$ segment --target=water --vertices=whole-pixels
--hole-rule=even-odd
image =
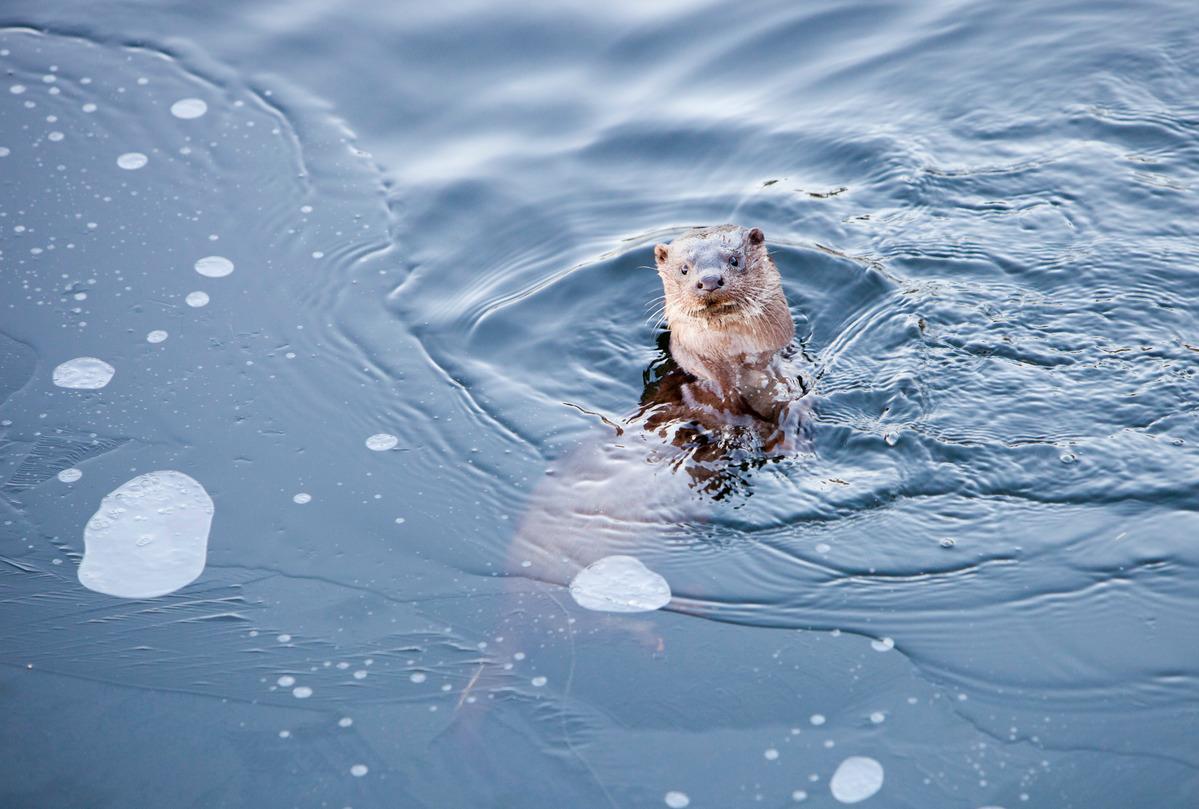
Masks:
[[[832,806],[881,782],[864,807],[1178,807],[1199,802],[1196,443],[1199,32],[1190,3],[652,4],[193,4],[7,2],[0,44],[0,547],[6,726],[0,793],[6,806],[791,806]],[[660,486],[619,488],[653,439],[626,431],[632,461],[612,449],[612,424],[623,424],[666,361],[649,307],[659,291],[650,248],[694,224],[759,225],[783,274],[805,367],[815,384],[810,451],[749,469],[717,500],[651,463]],[[80,584],[86,523],[125,482],[163,470],[189,476],[214,503],[203,569],[196,581],[158,598],[123,599]],[[547,503],[569,514],[576,458],[596,459],[619,510],[586,541],[635,558],[670,587],[666,608],[634,614],[596,612],[574,602],[566,582],[535,577],[537,556],[572,538],[519,536]],[[113,369],[105,387],[59,388],[54,368],[83,357]]]

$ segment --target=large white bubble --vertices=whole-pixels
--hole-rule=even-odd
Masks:
[[[880,790],[884,780],[884,771],[882,765],[872,757],[852,756],[841,762],[830,781],[830,787],[833,797],[840,802],[849,804],[863,801],[873,796]]]
[[[195,580],[204,571],[209,533],[214,510],[213,502],[201,484],[182,472],[164,469],[133,478],[104,497],[98,510],[87,523],[84,533],[85,551],[78,573],[79,580],[87,589],[124,598],[152,598],[173,592]]]
[[[115,368],[106,362],[95,357],[79,357],[58,365],[53,372],[53,383],[60,387],[74,389],[97,389],[105,387],[115,374]]]
[[[657,610],[669,603],[671,596],[669,585],[663,577],[649,569],[635,557],[620,555],[615,555],[603,558],[592,564],[576,575],[570,586],[571,595],[579,605],[592,610],[610,612],[641,612]]]

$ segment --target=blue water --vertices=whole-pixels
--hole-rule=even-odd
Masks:
[[[6,807],[659,807],[730,807],[839,806],[829,782],[847,757],[873,758],[886,776],[865,807],[1186,807],[1199,805],[1199,413],[1199,21],[1192,3],[532,3],[6,2],[0,10],[0,381],[0,804]],[[744,465],[725,497],[710,498],[654,458],[653,436],[631,429],[616,450],[612,439],[667,361],[651,247],[701,223],[761,226],[783,277],[813,398],[809,448],[781,461]],[[215,505],[202,574],[158,598],[114,598],[80,583],[85,527],[111,491],[153,470],[179,470],[200,483]],[[521,562],[579,547],[633,553],[672,585],[666,609],[634,615],[593,613],[574,603],[562,580]],[[101,357],[116,373],[104,389],[58,388],[54,367],[77,356]],[[586,511],[596,489],[619,506],[591,535],[554,530]],[[197,274],[194,262],[215,254],[236,265],[224,278]],[[204,100],[204,115],[179,119],[169,109],[184,97]],[[395,435],[396,448],[373,453],[363,443],[377,433]],[[137,170],[116,163],[127,152],[146,156]]]

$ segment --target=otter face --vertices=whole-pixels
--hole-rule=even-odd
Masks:
[[[671,315],[698,316],[717,316],[745,308],[759,308],[752,305],[761,300],[763,291],[777,289],[778,274],[766,252],[763,232],[758,228],[748,229],[734,225],[689,231],[670,244],[655,245],[656,266],[663,283],[666,298],[668,321]]]

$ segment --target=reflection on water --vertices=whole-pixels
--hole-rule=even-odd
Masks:
[[[5,745],[5,805],[227,804],[273,806],[829,806],[877,788],[862,806],[1185,806],[1199,795],[1195,758],[1199,453],[1195,404],[1199,37],[1189,4],[768,4],[750,13],[736,4],[403,7],[306,3],[283,15],[259,1],[228,8],[10,3],[0,47],[0,560],[8,721],[31,731]],[[680,389],[650,304],[660,292],[651,249],[699,222],[763,227],[798,328],[794,360],[811,404],[803,450],[769,459],[741,439],[654,421]],[[79,584],[87,521],[123,483],[164,469],[188,476],[214,504],[202,571],[192,583],[156,598],[117,599]],[[565,589],[583,566],[623,554],[666,581],[672,601],[660,610],[617,615],[580,607]]]

